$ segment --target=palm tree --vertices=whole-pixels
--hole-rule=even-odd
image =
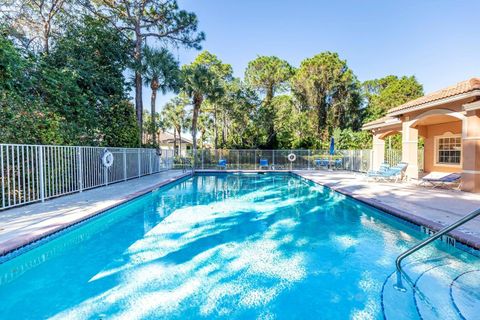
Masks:
[[[212,71],[205,65],[193,62],[195,63],[182,67],[182,84],[183,90],[192,100],[193,109],[192,112],[192,130],[191,128],[193,143],[193,151],[194,161],[196,161],[197,149],[197,127],[199,115],[203,101],[207,99],[213,100],[221,94],[222,88],[220,81]]]
[[[174,91],[178,90],[180,78],[179,65],[178,61],[174,57],[167,49],[163,48],[159,50],[145,46],[143,50],[143,54],[144,60],[142,73],[143,73],[145,84],[150,86],[151,90],[151,109],[152,121],[151,121],[153,137],[153,142],[154,146],[157,146],[157,128],[156,101],[157,93],[159,90],[164,94],[170,90]]]
[[[179,95],[166,104],[163,110],[162,115],[163,120],[166,124],[166,126],[173,129],[174,137],[174,151],[177,155],[177,141],[176,137],[178,132],[180,146],[178,147],[181,151],[182,143],[182,139],[181,137],[182,133],[189,123],[189,116],[186,107],[188,104],[187,97],[183,94]]]

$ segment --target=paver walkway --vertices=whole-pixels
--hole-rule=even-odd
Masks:
[[[85,219],[129,200],[167,183],[187,175],[179,170],[171,170],[115,184],[49,200],[43,203],[37,203],[15,208],[0,211],[0,255],[13,250]]]
[[[363,174],[340,171],[294,171],[301,176],[363,201],[388,212],[418,224],[437,230],[452,223],[480,207],[480,194],[469,193],[456,190],[435,189],[419,186],[415,183],[389,183],[368,181]],[[467,223],[452,233],[455,238],[480,250],[480,217],[477,218]]]

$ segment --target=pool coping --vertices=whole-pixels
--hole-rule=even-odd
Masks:
[[[169,178],[143,189],[127,194],[126,196],[120,197],[116,203],[92,212],[75,220],[60,224],[54,228],[46,232],[42,232],[31,236],[25,236],[20,239],[12,239],[0,244],[0,264],[2,263],[4,258],[26,247],[28,247],[34,244],[61,232],[73,226],[80,224],[126,203],[134,199],[142,196],[157,189],[165,186],[187,177],[193,176],[193,172],[188,172]]]

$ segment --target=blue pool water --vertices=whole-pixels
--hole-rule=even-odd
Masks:
[[[478,257],[440,243],[425,249],[406,262],[406,269],[417,284],[417,289],[401,293],[393,288],[394,259],[400,253],[424,237],[419,231],[403,222],[328,189],[287,174],[220,174],[216,175],[199,175],[162,188],[91,220],[0,265],[0,314],[2,319],[196,319],[224,318],[229,319],[437,319],[478,319],[480,278]]]

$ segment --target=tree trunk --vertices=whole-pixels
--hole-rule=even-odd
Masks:
[[[226,144],[226,129],[227,131],[226,122],[226,114],[224,111],[223,115],[222,132],[222,148],[224,148]]]
[[[49,54],[49,46],[50,28],[50,23],[47,21],[45,21],[44,24],[44,50],[47,55]]]
[[[157,139],[156,135],[157,133],[156,112],[156,99],[158,88],[158,82],[155,80],[153,80],[151,86],[152,93],[151,94],[151,110],[152,122],[153,142],[153,146],[157,148]]]
[[[174,139],[173,144],[174,152],[174,156],[177,155],[178,155],[177,148],[176,130],[174,128]]]
[[[215,105],[214,108],[214,141],[214,149],[216,150],[218,147],[218,135],[217,118],[217,109]]]
[[[267,145],[268,147],[273,149],[275,147],[276,141],[274,123],[275,113],[273,109],[272,102],[274,95],[274,91],[273,87],[271,87],[267,89],[266,97],[264,103],[266,109],[267,115],[267,134],[268,132]]]
[[[196,162],[197,148],[197,123],[201,105],[203,101],[203,96],[199,93],[194,93],[193,100],[193,105],[192,126],[192,147],[193,151],[194,163]]]
[[[135,104],[136,110],[137,124],[139,128],[139,139],[140,145],[142,144],[143,130],[143,100],[142,96],[143,84],[141,71],[140,69],[142,56],[141,52],[142,48],[142,42],[141,31],[138,23],[135,27],[135,41],[134,58],[136,66],[135,71]]]
[[[179,139],[179,144],[180,154],[182,151],[182,143],[181,130],[178,128],[175,129],[178,131]]]

